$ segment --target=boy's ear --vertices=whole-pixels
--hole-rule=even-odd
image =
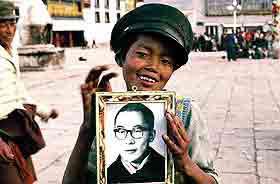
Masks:
[[[149,138],[149,142],[153,142],[154,138],[155,140],[156,131],[153,129],[150,133]]]

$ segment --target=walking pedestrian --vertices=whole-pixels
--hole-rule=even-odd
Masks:
[[[177,9],[168,5],[158,4],[145,4],[133,10],[124,16],[117,22],[112,31],[110,44],[112,49],[115,53],[115,60],[122,69],[124,79],[129,92],[135,85],[139,91],[163,91],[166,84],[174,72],[187,62],[189,53],[192,47],[193,34],[191,26],[185,15]],[[201,117],[201,113],[195,104],[189,98],[183,97],[178,97],[176,102],[177,106],[176,114],[167,112],[166,115],[168,131],[168,135],[164,135],[163,139],[173,156],[176,171],[175,178],[175,183],[191,183],[200,184],[204,183],[211,184],[218,183],[218,177],[213,167],[213,161],[210,155],[210,148],[206,123]],[[108,66],[103,66],[94,67],[87,76],[86,83],[81,86],[81,92],[83,101],[84,121],[81,126],[77,141],[68,163],[63,179],[63,184],[74,183],[96,183],[96,166],[95,133],[95,122],[94,99],[92,107],[91,99],[95,97],[95,91],[112,91],[109,80],[117,75],[115,72],[109,72],[100,78],[101,74],[108,70]]]
[[[225,38],[225,49],[227,54],[227,58],[230,63],[231,60],[236,61],[236,40],[235,36],[232,32],[232,30],[228,30],[227,33],[227,34]]]
[[[12,46],[12,41],[14,37],[16,29],[16,25],[18,17],[15,13],[15,7],[12,2],[8,1],[0,0],[0,80],[0,94],[1,92],[0,101],[0,174],[0,184],[32,184],[36,179],[36,177],[31,158],[31,155],[35,153],[45,146],[45,143],[41,133],[40,129],[34,119],[34,116],[37,115],[47,122],[49,118],[56,118],[58,114],[57,110],[54,109],[48,110],[39,105],[35,105],[27,95],[26,91],[20,78],[18,58],[16,51]]]
[[[203,34],[199,34],[201,35],[198,37],[199,50],[202,52],[205,52],[206,50],[206,42],[205,38]]]
[[[94,38],[92,41],[92,45],[91,48],[97,48],[96,42]]]

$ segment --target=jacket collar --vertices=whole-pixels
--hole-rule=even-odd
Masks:
[[[1,45],[0,46],[0,57],[1,57],[8,60],[10,62],[15,66],[16,65],[15,61],[16,62],[13,58],[14,53],[15,55],[15,51],[12,47],[12,55],[8,53],[6,49]]]

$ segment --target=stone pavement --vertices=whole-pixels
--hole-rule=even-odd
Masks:
[[[280,156],[280,79],[280,62],[275,60],[251,60],[241,59],[236,62],[227,62],[221,58],[222,53],[192,53],[191,62],[177,71],[173,77],[167,88],[175,91],[179,94],[192,97],[199,105],[208,123],[216,167],[220,173],[223,184],[279,184]],[[64,170],[77,136],[82,119],[82,108],[79,87],[91,67],[101,64],[112,64],[112,70],[120,72],[119,68],[115,65],[112,53],[105,47],[85,50],[75,48],[66,50],[66,61],[65,68],[61,70],[50,69],[44,72],[26,72],[21,74],[32,97],[41,102],[57,108],[60,112],[59,118],[51,121],[47,124],[40,123],[47,143],[47,147],[34,156],[34,160],[39,179],[37,183],[44,184],[57,184],[61,183]],[[112,81],[114,91],[125,89],[121,76]],[[87,57],[88,61],[77,61],[80,56]]]

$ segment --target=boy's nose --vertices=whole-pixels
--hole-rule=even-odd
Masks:
[[[148,67],[147,65],[146,69],[151,72],[157,73],[158,70],[160,66],[160,58],[156,56],[153,56],[150,61]]]

